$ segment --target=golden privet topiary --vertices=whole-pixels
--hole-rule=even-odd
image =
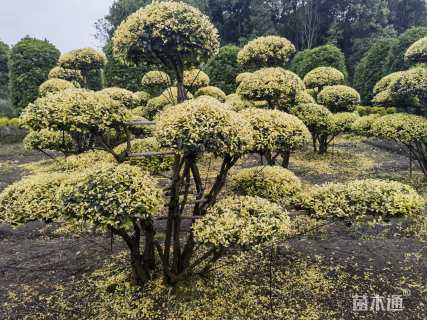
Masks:
[[[259,197],[232,197],[226,198],[218,202],[215,206],[208,210],[207,215],[197,221],[193,227],[195,239],[198,243],[215,247],[248,246],[259,244],[270,240],[282,238],[290,232],[290,220],[286,212],[279,206]]]
[[[265,110],[254,108],[250,108],[240,112],[243,118],[247,119],[253,128],[254,143],[254,150],[267,158],[268,163],[271,165],[275,164],[278,156],[282,157],[283,161],[282,165],[287,168],[289,164],[289,158],[292,152],[302,148],[306,143],[309,137],[309,133],[307,128],[301,120],[294,116],[278,110]]]
[[[409,47],[405,53],[404,59],[406,63],[410,65],[423,64],[427,63],[427,37],[425,37],[420,39],[414,43]]]
[[[255,104],[252,102],[248,100],[243,99],[237,94],[231,94],[226,97],[226,101],[225,102],[231,109],[232,110],[238,112],[245,109],[250,108],[254,108]]]
[[[208,86],[210,82],[209,76],[206,73],[199,69],[194,68],[189,70],[184,71],[184,76],[183,83],[184,81],[184,86],[189,92],[194,93],[200,88]]]
[[[133,92],[126,89],[115,87],[109,87],[111,88],[106,88],[101,91],[100,92],[104,94],[107,94],[110,98],[119,103],[122,104],[125,108],[132,109],[136,107],[140,106],[140,101],[137,95],[136,96]]]
[[[333,113],[334,112],[355,111],[356,106],[360,104],[361,100],[360,94],[354,89],[350,87],[342,85],[336,85],[334,86],[329,86],[323,89],[319,94],[317,98],[319,104],[323,105],[330,109]]]
[[[332,67],[319,67],[314,69],[305,75],[304,80],[305,85],[309,89],[316,89],[319,93],[324,87],[328,86],[339,85],[344,83],[345,78],[344,74],[340,71]]]
[[[245,66],[257,68],[266,67],[284,67],[296,52],[295,46],[286,38],[277,36],[267,36],[254,39],[241,49],[238,55],[238,62]]]
[[[242,98],[253,101],[267,101],[270,109],[288,110],[295,103],[298,93],[305,90],[305,86],[301,79],[297,75],[290,71],[285,70],[281,68],[265,68],[257,71],[253,73],[253,76],[245,78],[238,87],[237,92]]]
[[[261,166],[257,167],[242,169],[233,174],[231,178],[231,189],[241,195],[246,196],[254,196],[264,198],[281,205],[286,205],[295,204],[297,201],[297,197],[302,190],[302,184],[299,178],[292,172],[281,167],[273,166]]]
[[[236,78],[236,84],[239,85],[240,85],[242,81],[243,81],[249,77],[250,77],[254,74],[249,72],[244,72],[239,74],[238,74]]]
[[[142,81],[142,85],[145,91],[146,91],[153,96],[157,96],[161,94],[164,90],[172,85],[172,82],[168,74],[162,71],[149,71],[143,76]]]
[[[81,49],[73,50],[69,52],[63,54],[60,58],[58,62],[59,66],[65,69],[79,70],[85,78],[91,70],[102,69],[105,65],[107,63],[107,59],[104,53],[98,51],[91,48],[83,48]]]
[[[59,131],[55,131],[47,129],[43,129],[39,131],[30,131],[24,139],[23,141],[24,147],[28,150],[53,150],[62,151],[66,153],[72,151],[74,147],[73,141],[71,135],[68,133]]]
[[[196,97],[203,96],[203,95],[210,96],[215,98],[221,102],[225,102],[226,100],[226,94],[219,88],[212,86],[206,86],[208,87],[203,87],[198,90],[197,91],[195,94]]]
[[[67,69],[57,66],[50,70],[49,75],[48,74],[49,79],[60,79],[70,81],[75,83],[82,84],[84,79],[80,71],[78,70],[71,69]]]
[[[50,79],[41,84],[39,88],[39,97],[43,97],[49,94],[56,93],[68,89],[72,89],[79,88],[79,84],[68,81],[59,79]]]

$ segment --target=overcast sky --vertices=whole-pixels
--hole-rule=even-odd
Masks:
[[[84,47],[100,47],[99,43],[94,36],[96,30],[94,25],[96,21],[107,13],[110,6],[115,0],[1,0],[0,13],[0,40],[10,45],[14,44],[26,35],[42,39],[46,39],[55,45],[63,52]]]

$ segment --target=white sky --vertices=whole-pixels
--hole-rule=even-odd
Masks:
[[[78,48],[87,47],[99,48],[101,46],[94,36],[96,32],[95,26],[95,22],[107,14],[110,6],[115,0],[0,0],[0,40],[10,45],[13,45],[26,35],[41,39],[47,39],[56,46],[63,52]]]

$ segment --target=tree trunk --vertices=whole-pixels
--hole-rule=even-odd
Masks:
[[[282,153],[282,164],[283,168],[287,168],[289,167],[290,159],[291,152],[289,151],[285,151],[287,152]]]
[[[321,135],[319,138],[319,149],[318,153],[321,154],[326,154],[328,150],[328,136],[326,135]]]

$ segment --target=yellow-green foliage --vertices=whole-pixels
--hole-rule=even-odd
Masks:
[[[189,152],[200,153],[205,151],[210,152],[218,156],[231,155],[240,155],[248,151],[252,146],[252,130],[249,124],[238,113],[228,110],[226,105],[211,97],[203,96],[192,100],[190,100],[178,105],[170,107],[159,115],[156,127],[155,135],[162,146],[168,147],[185,152]]]
[[[360,95],[356,90],[350,87],[342,85],[338,85],[334,86],[329,86],[323,89],[319,94],[317,98],[318,102],[319,103],[329,108],[332,112],[353,111],[355,110],[356,106],[360,104],[361,100]]]
[[[134,97],[137,104],[137,107],[141,107],[146,106],[147,102],[151,99],[151,95],[147,92],[143,91],[138,91],[134,93]]]
[[[191,92],[194,93],[200,88],[208,86],[210,81],[209,76],[204,72],[199,69],[194,68],[189,70],[184,71],[184,77],[183,82],[186,89]]]
[[[294,103],[295,105],[304,104],[315,103],[315,100],[308,90],[303,90],[305,91],[299,91],[296,96],[295,99]]]
[[[402,75],[391,84],[390,89],[391,94],[392,98],[396,99],[408,97],[417,97],[425,100],[427,93],[427,68],[423,67],[414,67],[402,73]]]
[[[219,88],[212,86],[206,86],[208,87],[203,87],[196,91],[195,96],[197,97],[205,95],[210,96],[215,98],[221,102],[225,102],[226,100],[226,94]]]
[[[146,73],[142,79],[142,85],[144,89],[145,90],[149,93],[154,96],[157,96],[168,87],[172,85],[172,82],[168,74],[164,72],[160,71],[151,71]]]
[[[410,65],[412,65],[422,63],[427,63],[427,37],[425,37],[420,39],[414,43],[409,47],[405,53],[404,58],[405,62]]]
[[[265,67],[284,67],[296,52],[295,46],[286,38],[275,36],[266,36],[257,38],[251,41],[245,46],[241,50],[238,55],[238,62],[243,65],[256,68]]]
[[[195,239],[198,243],[216,247],[229,247],[234,245],[245,246],[254,245],[285,236],[290,230],[290,220],[286,212],[279,206],[259,197],[254,197],[242,196],[240,197],[230,197],[222,200],[209,210],[206,216],[196,222],[193,227]]]
[[[295,103],[296,97],[299,92],[305,90],[305,86],[301,79],[297,75],[290,71],[285,70],[281,68],[266,68],[257,71],[250,77],[245,78],[238,87],[237,92],[242,98],[253,101],[267,101],[271,109],[287,110],[291,105]]]
[[[388,106],[392,104],[393,102],[393,98],[392,94],[390,90],[385,90],[380,92],[373,97],[372,102],[375,106]]]
[[[160,62],[158,57],[167,57],[180,58],[185,67],[192,67],[205,61],[217,52],[220,44],[218,32],[208,18],[197,9],[182,2],[163,1],[150,4],[130,15],[118,28],[112,40],[113,54],[118,59],[135,63],[146,62]]]
[[[58,189],[62,181],[66,179],[67,175],[61,174],[41,174],[24,179],[9,186],[0,194],[0,221],[14,225],[21,224],[36,220],[48,220],[55,219],[60,213],[61,205],[58,199],[56,198]]]
[[[19,118],[12,118],[0,117],[0,127],[19,127],[21,126],[21,122]]]
[[[118,228],[126,230],[133,229],[133,221],[140,219],[144,220],[149,219],[158,214],[164,205],[162,190],[159,188],[156,180],[146,172],[137,167],[126,164],[117,166],[113,165],[104,165],[98,169],[92,170],[69,179],[61,186],[60,193],[64,207],[63,209],[65,214],[70,217],[82,221],[88,221],[100,226]]]
[[[380,116],[379,114],[373,114],[365,116],[359,118],[353,123],[350,130],[356,134],[363,136],[369,136],[371,135],[371,131],[373,124],[377,121]]]
[[[107,59],[104,53],[98,51],[91,48],[83,48],[68,52],[62,55],[59,60],[58,63],[59,66],[65,69],[70,69],[79,70],[84,73],[86,73],[91,70],[98,69],[102,69],[105,65],[107,63]]]
[[[92,169],[101,167],[107,164],[113,164],[117,163],[114,157],[110,153],[103,151],[90,151],[82,154],[69,156],[59,162],[53,163],[52,170],[61,170],[79,172],[83,171],[87,169]]]
[[[384,116],[379,118],[372,125],[371,133],[375,136],[381,138],[394,140],[395,141],[406,145],[414,143],[427,143],[427,121],[425,117],[418,116],[402,113]]]
[[[334,118],[332,113],[325,107],[321,105],[315,104],[302,104],[291,109],[292,114],[298,117],[307,127],[313,136],[316,136],[323,133],[330,131],[334,126]]]
[[[343,133],[347,133],[351,132],[352,124],[360,118],[358,114],[354,112],[341,112],[339,113],[333,114],[333,118],[335,129],[336,132]]]
[[[236,84],[239,85],[240,85],[242,81],[243,81],[249,77],[251,77],[253,74],[249,72],[244,72],[237,75],[236,80]]]
[[[252,108],[255,107],[255,104],[248,100],[246,100],[242,99],[239,95],[235,94],[231,94],[226,97],[226,101],[225,102],[231,109],[232,110],[237,112],[248,108]]]
[[[395,72],[385,76],[381,80],[377,82],[374,88],[374,94],[378,94],[382,92],[390,89],[393,82],[399,79],[404,73],[405,72],[400,71],[399,72]]]
[[[69,69],[65,69],[61,67],[57,66],[52,69],[49,73],[49,79],[60,79],[70,81],[76,83],[82,84],[83,82],[83,78],[82,74],[80,70]]]
[[[80,89],[69,89],[55,94],[51,94],[45,97],[40,98],[26,108],[21,116],[22,122],[27,126],[34,130],[38,130],[48,128],[55,130],[67,130],[71,129],[75,130],[90,129],[103,130],[115,125],[124,123],[129,116],[126,109],[118,103],[113,100],[106,94]]]
[[[30,131],[23,141],[24,147],[28,150],[52,150],[63,151],[72,150],[73,146],[73,142],[72,138],[68,133],[59,131],[55,131],[47,129],[43,129],[39,131]]]
[[[106,94],[110,97],[110,98],[126,107],[126,108],[131,109],[136,107],[141,106],[140,101],[140,99],[131,91],[124,89],[116,87],[112,87],[110,88],[106,88],[99,92]]]
[[[161,156],[157,157],[152,157],[141,159],[129,160],[130,163],[141,167],[147,171],[153,174],[157,174],[171,169],[174,160],[174,156]],[[131,148],[130,153],[157,152],[163,152],[168,150],[162,148],[158,141],[153,137],[148,137],[150,138],[132,140],[131,144]],[[127,147],[125,143],[115,148],[115,152],[119,154],[125,151]]]
[[[162,92],[161,96],[167,99],[169,103],[169,104],[174,105],[178,103],[178,88],[176,87],[169,87]],[[188,99],[192,99],[194,97],[192,93],[190,92],[186,92],[187,97]]]
[[[367,179],[365,180],[357,180],[346,183],[330,183],[313,189],[306,205],[310,212],[320,218],[349,218],[367,215],[380,216],[407,216],[420,214],[424,209],[425,203],[422,197],[417,194],[415,190],[411,187],[401,183],[393,181]]]
[[[282,205],[294,204],[297,197],[303,188],[300,179],[292,172],[279,166],[261,166],[259,167],[250,168],[240,170],[232,175],[231,182],[231,189],[241,195],[248,196],[261,197]]]
[[[372,107],[368,106],[357,106],[356,109],[357,113],[361,116],[372,115],[370,114],[383,115],[392,114],[397,113],[397,109],[393,107],[386,107],[376,106]]]
[[[312,89],[317,89],[321,90],[326,86],[330,86],[339,85],[343,83],[345,79],[344,74],[340,71],[332,67],[318,67],[306,74],[304,78],[304,82],[307,88]]]
[[[64,90],[71,89],[79,88],[80,86],[76,83],[71,82],[66,80],[56,79],[50,79],[41,84],[39,88],[39,96],[42,97],[48,95],[48,94],[57,93]]]
[[[167,106],[171,104],[170,100],[164,95],[163,95],[150,99],[147,103],[147,105],[143,108],[144,112],[144,117],[145,117],[150,120],[153,120],[155,116]]]
[[[243,118],[247,119],[253,128],[254,143],[254,150],[261,153],[266,151],[275,152],[284,152],[296,150],[302,148],[307,142],[309,135],[308,129],[301,120],[294,116],[278,110],[266,110],[254,108],[250,108],[240,112]]]

